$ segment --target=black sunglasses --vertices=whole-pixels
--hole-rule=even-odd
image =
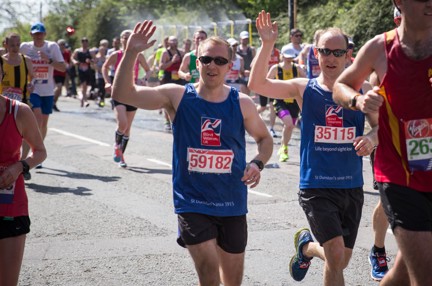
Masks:
[[[347,50],[339,49],[332,50],[327,48],[317,48],[318,52],[323,55],[328,56],[331,54],[332,54],[336,57],[341,57],[347,53]]]
[[[216,65],[221,66],[225,65],[229,62],[226,58],[220,57],[201,56],[198,58],[201,63],[205,65],[209,65],[213,60]]]

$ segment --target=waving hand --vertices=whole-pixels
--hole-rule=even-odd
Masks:
[[[156,26],[153,25],[152,21],[146,20],[141,23],[137,23],[132,34],[130,36],[127,43],[126,48],[127,51],[140,52],[145,50],[153,46],[156,40],[150,40],[156,30]]]
[[[260,36],[262,41],[265,42],[269,42],[273,43],[276,42],[278,35],[278,26],[276,22],[271,22],[271,18],[270,13],[266,13],[263,9],[259,14],[256,20],[256,27]]]

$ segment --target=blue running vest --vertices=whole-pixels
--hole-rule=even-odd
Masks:
[[[174,142],[173,147],[173,190],[175,213],[192,212],[215,216],[239,216],[247,213],[247,187],[241,180],[246,166],[245,131],[238,93],[233,87],[225,101],[218,103],[214,103],[204,100],[197,92],[193,84],[186,84],[185,92],[177,110],[173,125]]]
[[[363,135],[365,118],[362,112],[344,109],[336,104],[332,99],[332,93],[324,90],[320,87],[316,79],[310,79],[303,96],[301,139],[300,189],[315,188],[357,188],[363,186],[362,165],[362,157],[356,155],[353,144],[353,139],[359,136]]]

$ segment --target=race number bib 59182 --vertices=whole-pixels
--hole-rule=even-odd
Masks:
[[[192,172],[209,173],[231,173],[232,165],[234,154],[232,150],[215,150],[192,148],[188,148],[187,156],[188,158],[188,170]]]
[[[326,126],[322,126],[316,125],[315,130],[314,141],[317,143],[331,143],[340,144],[353,143],[356,133],[356,127],[346,127]]]
[[[426,171],[432,170],[432,118],[427,119],[411,120],[404,123],[404,129],[406,141],[408,162],[411,170],[415,170]]]

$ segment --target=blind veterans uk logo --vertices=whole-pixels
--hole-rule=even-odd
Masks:
[[[221,126],[222,122],[221,119],[218,119],[206,117],[202,117],[201,120],[201,145],[206,146],[221,146],[220,133],[221,135]]]

